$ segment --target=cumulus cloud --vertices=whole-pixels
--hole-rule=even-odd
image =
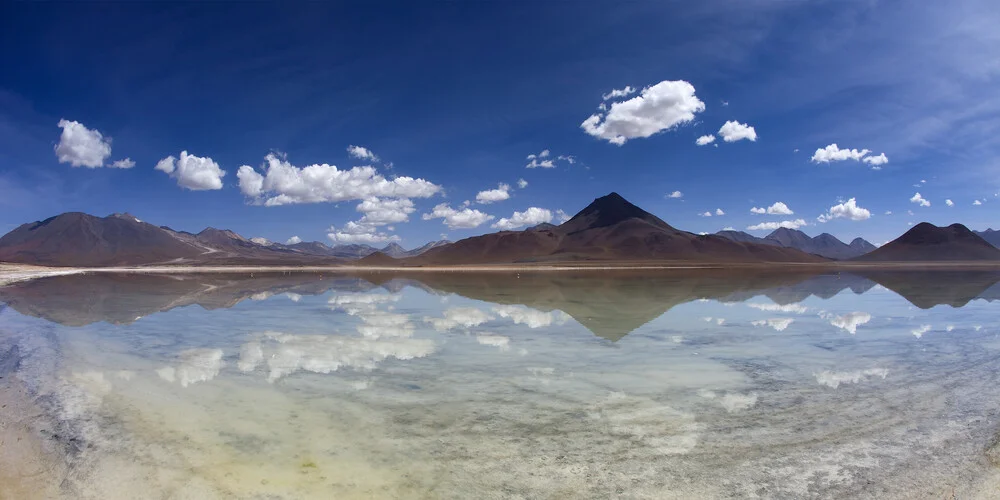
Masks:
[[[564,211],[562,209],[558,209],[555,215],[556,219],[560,224],[565,222],[571,219],[572,217]]]
[[[711,217],[712,215],[713,214],[709,211],[707,211],[705,212],[697,214],[702,217]]]
[[[954,202],[950,199],[946,199],[945,202],[945,203],[948,207],[952,207],[954,206]]]
[[[135,162],[129,158],[123,158],[125,159],[118,160],[107,166],[110,168],[129,169],[135,167]]]
[[[834,143],[820,149],[818,148],[810,160],[817,163],[827,163],[837,161],[841,161],[850,160],[859,161],[871,151],[867,149],[858,150],[856,149],[840,149],[836,143]]]
[[[226,173],[215,161],[208,157],[201,157],[190,155],[186,151],[182,151],[178,160],[173,156],[169,156],[160,160],[154,168],[167,174],[176,180],[179,186],[191,190],[218,190],[223,188],[222,178]]]
[[[931,206],[931,202],[923,198],[921,194],[918,192],[908,200],[912,203],[915,203],[922,207],[927,207]]]
[[[506,200],[510,198],[509,192],[510,188],[509,184],[500,183],[496,189],[481,191],[476,195],[476,201],[481,204],[487,204]]]
[[[974,206],[978,206],[982,205],[982,202],[979,200],[974,200],[973,204]]]
[[[626,88],[620,89],[614,89],[610,92],[602,95],[602,100],[606,101],[610,99],[614,99],[619,97],[623,97],[627,96],[636,92],[636,89],[629,86],[624,87]]]
[[[739,123],[738,121],[727,121],[718,131],[719,136],[722,137],[725,142],[733,142],[746,139],[752,142],[757,141],[757,135],[754,128],[748,124]]]
[[[535,207],[531,207],[523,212],[514,212],[510,218],[502,218],[492,225],[493,228],[503,230],[511,230],[526,226],[531,226],[543,223],[551,223],[553,216],[551,210]]]
[[[59,143],[53,148],[60,163],[68,163],[73,167],[82,167],[95,168],[102,167],[105,161],[111,154],[111,138],[105,138],[99,131],[89,129],[80,122],[62,119],[57,123],[62,130]]]
[[[522,178],[517,181],[517,184],[520,189],[525,189],[528,185],[528,181],[526,181],[526,180]]]
[[[548,159],[542,160],[536,158],[530,160],[529,164],[526,164],[525,168],[555,168],[555,164],[552,159]]]
[[[376,227],[371,225],[358,223],[353,221],[346,224],[339,229],[334,226],[330,226],[327,230],[327,236],[334,244],[367,244],[372,245],[401,241],[398,236],[379,231]]]
[[[864,157],[862,161],[870,165],[875,169],[879,169],[881,165],[888,163],[888,157],[882,152],[879,156],[868,156]]]
[[[704,111],[705,105],[695,94],[695,87],[682,79],[677,81],[663,81],[643,89],[638,96],[624,101],[615,102],[605,111],[589,116],[580,126],[588,134],[620,146],[630,139],[647,138],[657,133],[671,129],[694,120],[695,114]]]
[[[356,206],[356,210],[364,214],[359,222],[365,224],[377,226],[407,222],[409,214],[416,210],[412,201],[404,198],[398,199],[382,199],[373,197],[366,199]]]
[[[678,199],[683,197],[683,193],[678,190],[676,190],[666,195],[666,198],[669,198]]]
[[[696,139],[696,145],[701,146],[707,145],[715,141],[715,136],[710,134],[701,136]]]
[[[369,149],[362,146],[351,145],[347,147],[348,154],[352,157],[358,159],[373,161],[379,161],[379,157],[376,155]]]
[[[302,242],[301,238],[297,236],[292,236],[284,243],[287,245],[292,245],[297,244]]]
[[[441,187],[423,179],[408,177],[397,177],[390,180],[379,174],[375,168],[370,166],[357,166],[345,171],[328,164],[317,164],[298,168],[276,153],[266,155],[263,175],[248,165],[241,166],[237,174],[241,191],[247,196],[267,206],[273,206],[303,203],[335,202],[373,198],[428,198],[441,191]]]
[[[795,213],[784,203],[779,201],[766,208],[762,207],[752,207],[750,211],[755,214],[782,215],[791,215]]]
[[[721,208],[717,208],[714,215],[721,216],[725,215],[725,213]]]
[[[861,207],[857,206],[855,198],[851,198],[845,202],[832,206],[827,213],[819,216],[817,220],[822,223],[835,219],[842,218],[854,221],[860,221],[869,219],[872,216],[870,211]]]
[[[576,157],[572,155],[558,155],[557,160],[565,161],[570,164],[575,164],[576,162]]]
[[[777,222],[765,222],[754,225],[748,226],[747,230],[753,231],[768,230],[772,231],[780,228],[797,229],[807,225],[806,221],[802,219],[796,219],[794,220],[789,220]]]
[[[495,217],[480,211],[466,207],[459,210],[454,209],[444,202],[435,206],[431,212],[422,215],[422,220],[430,220],[438,218],[443,219],[443,223],[451,229],[468,229],[477,227],[490,220],[494,219]]]

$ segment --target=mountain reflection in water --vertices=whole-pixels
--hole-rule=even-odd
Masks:
[[[978,271],[829,273],[686,271],[468,273],[384,272],[345,275],[282,273],[174,275],[104,274],[47,278],[0,288],[0,371],[0,395],[26,393],[32,412],[10,418],[27,424],[59,458],[45,477],[64,498],[593,498],[974,498],[982,481],[994,474],[996,400],[1000,399],[1000,343],[995,308],[1000,274]]]
[[[614,342],[680,304],[705,299],[739,303],[761,295],[780,305],[796,304],[812,296],[829,299],[846,290],[861,295],[880,284],[923,310],[941,304],[960,307],[975,299],[991,301],[1000,299],[1000,272],[980,271],[880,271],[851,274],[762,273],[703,270],[665,272],[634,271],[553,273],[396,273],[385,272],[335,276],[304,273],[205,274],[99,274],[45,278],[0,288],[0,301],[19,312],[68,326],[80,326],[102,321],[114,324],[128,324],[155,313],[196,304],[208,310],[233,307],[243,301],[264,299],[275,295],[310,296],[331,292],[362,292],[381,289],[395,294],[410,286],[432,294],[456,294],[467,298],[504,305],[523,305],[542,312],[562,311],[597,336]]]

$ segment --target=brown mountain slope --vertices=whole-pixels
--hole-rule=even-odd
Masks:
[[[338,264],[344,261],[332,257],[312,255],[281,245],[262,246],[231,231],[208,228],[196,235],[146,223],[128,214],[116,214],[103,218],[81,213],[66,213],[42,221],[22,225],[0,239],[0,261],[39,265],[88,267],[157,264],[186,265],[223,265],[227,264],[274,265]]]
[[[431,265],[596,260],[672,260],[709,262],[825,262],[823,258],[792,249],[760,244],[734,241],[716,235],[697,235],[676,229],[657,217],[630,203],[615,192],[595,200],[563,225],[538,227],[523,231],[507,231],[468,238],[443,247],[432,249],[421,256],[404,260],[410,264]]]
[[[117,214],[102,218],[75,212],[60,215],[38,222],[23,224],[0,239],[0,261],[61,266],[93,266],[128,265],[166,261],[179,258],[194,258],[207,251],[196,244],[171,235],[168,231],[141,221],[127,214]]]
[[[877,249],[853,260],[883,262],[892,261],[1000,261],[1000,250],[977,235],[961,224],[955,224],[945,227],[940,227],[924,222],[915,226],[898,238]]]

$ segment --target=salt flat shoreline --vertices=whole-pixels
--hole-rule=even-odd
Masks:
[[[680,261],[661,262],[582,262],[551,264],[496,264],[441,266],[365,266],[343,265],[319,266],[230,265],[222,266],[175,265],[104,267],[51,267],[20,264],[0,263],[0,286],[18,282],[48,277],[98,273],[119,274],[161,274],[282,273],[327,273],[336,274],[394,272],[420,273],[429,272],[551,272],[669,270],[711,270],[797,272],[851,271],[856,270],[1000,270],[1000,262],[963,262],[953,261],[931,262],[840,262],[818,263],[769,263],[717,262],[695,263]]]

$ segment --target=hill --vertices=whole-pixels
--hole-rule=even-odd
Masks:
[[[1000,261],[1000,250],[961,224],[955,224],[945,227],[941,227],[924,222],[915,226],[898,238],[867,254],[855,259],[861,261]]]

